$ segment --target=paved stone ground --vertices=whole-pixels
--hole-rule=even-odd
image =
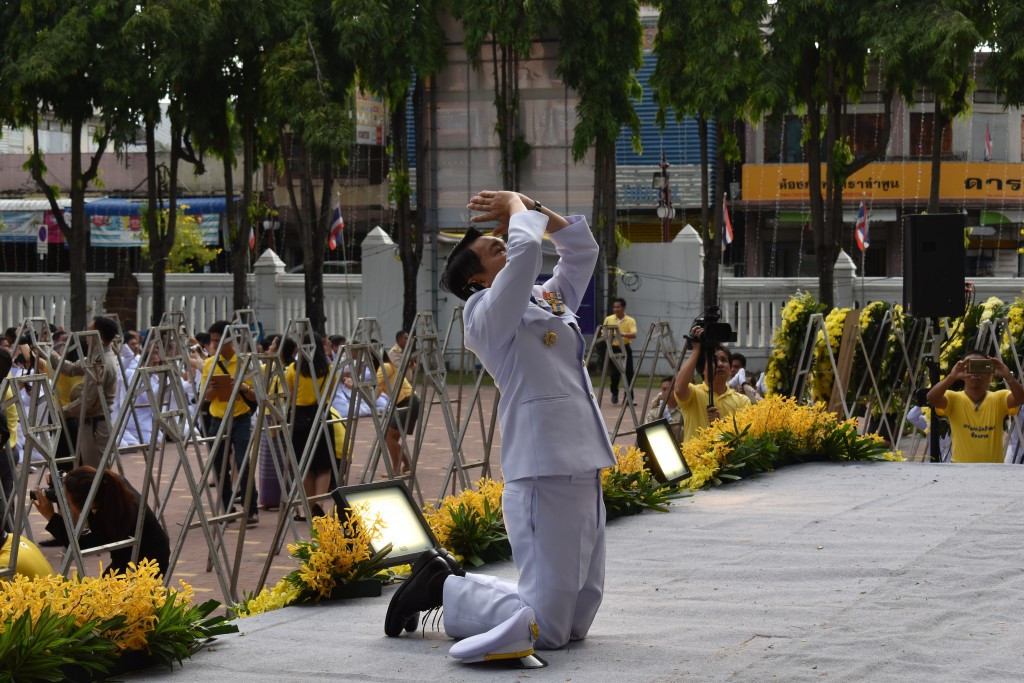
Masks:
[[[448,435],[438,406],[434,406],[429,417],[417,470],[417,478],[424,500],[431,502],[437,500],[451,457]],[[273,538],[279,512],[261,510],[259,525],[247,527],[236,585],[239,598],[257,587]],[[193,585],[199,597],[226,600],[215,572],[207,572],[208,547],[201,529],[196,528],[189,532],[182,552],[171,578],[171,586],[181,579]],[[183,474],[178,474],[165,515],[173,550],[177,533],[185,517],[191,497]],[[366,470],[374,429],[369,419],[364,419],[357,428],[355,454],[349,477],[350,484],[362,481]],[[477,419],[466,434],[464,450],[469,459],[480,459],[483,453],[483,436]],[[285,549],[274,557],[267,580],[270,586],[297,566]],[[144,462],[142,455],[124,455],[123,462],[127,478],[137,487],[141,485]],[[161,470],[162,487],[170,479],[178,459],[177,451],[173,445],[167,445]],[[239,530],[236,522],[226,529],[227,553],[230,562],[234,561]],[[613,427],[623,406],[611,404],[606,391],[603,409],[609,428]],[[483,387],[481,399],[487,421],[495,398],[494,387]],[[302,523],[290,523],[287,540],[292,543],[298,537],[308,537],[308,527]],[[31,517],[34,539],[48,538],[41,517],[33,512]],[[500,435],[496,435],[492,452],[492,476],[499,476]],[[44,552],[56,569],[61,561],[62,548],[43,548]],[[99,559],[104,556],[86,557],[88,574],[97,574]],[[628,413],[623,422],[622,432],[633,427]],[[469,473],[470,482],[479,479],[481,472],[478,468]],[[189,451],[194,471],[199,471],[195,453]],[[452,400],[457,398],[459,388],[453,386],[449,391]],[[384,469],[381,463],[375,481],[384,478]],[[633,441],[631,436],[620,438],[621,444]],[[466,401],[472,387],[464,387]],[[644,395],[638,392],[637,399],[642,400]]]
[[[547,669],[520,672],[494,664],[461,665],[447,655],[453,641],[437,630],[386,639],[382,624],[393,588],[386,588],[384,596],[286,608],[239,621],[240,634],[224,636],[176,669],[143,671],[134,678],[216,681],[683,681],[1021,681],[1024,664],[1024,574],[1021,569],[1024,467],[1008,465],[939,465],[908,463],[816,463],[787,468],[680,500],[667,514],[649,513],[615,520],[607,526],[607,568],[604,601],[587,638],[560,650],[539,653],[550,662]],[[508,561],[483,568],[486,573],[515,578],[515,566]]]

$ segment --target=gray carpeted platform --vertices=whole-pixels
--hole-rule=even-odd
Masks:
[[[240,621],[241,635],[225,637],[171,673],[151,672],[134,678],[154,679],[172,676],[185,680],[471,680],[599,681],[750,680],[1022,680],[1024,674],[1024,466],[876,464],[806,464],[699,494],[675,505],[669,514],[650,513],[614,521],[608,527],[608,569],[605,600],[588,639],[565,650],[540,653],[550,664],[543,670],[515,671],[488,665],[463,666],[446,656],[451,642],[441,632],[387,639],[382,626],[391,587],[382,598],[286,609]],[[514,578],[514,567],[508,562],[487,570]]]

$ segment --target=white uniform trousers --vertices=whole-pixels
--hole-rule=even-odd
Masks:
[[[518,582],[479,574],[468,574],[464,577],[451,576],[445,581],[443,598],[445,630],[450,637],[464,638],[485,632],[511,618],[524,604],[534,608],[539,629],[536,648],[555,649],[586,636],[602,600],[605,568],[605,511],[599,470],[584,475],[519,479],[505,484],[502,502],[504,519],[519,577]]]

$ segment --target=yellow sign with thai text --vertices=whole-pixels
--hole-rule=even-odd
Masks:
[[[999,200],[1024,201],[1024,164],[989,162],[944,162],[941,167],[940,184],[940,197],[945,200]],[[860,198],[871,200],[927,200],[930,192],[931,176],[931,162],[892,162],[870,164],[847,179],[844,190],[844,199],[853,200]],[[742,199],[746,201],[809,200],[808,165],[802,164],[748,165],[743,166]],[[825,167],[822,166],[822,191],[824,191]]]

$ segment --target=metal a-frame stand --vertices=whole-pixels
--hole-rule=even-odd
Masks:
[[[96,330],[85,330],[71,333],[56,366],[52,368],[52,375],[54,379],[61,373],[68,356],[72,351],[76,351],[82,368],[84,370],[83,393],[86,383],[91,382],[93,386],[101,387],[99,373],[104,363],[104,353],[102,339]],[[79,436],[75,444],[75,463],[81,463],[81,432],[85,423],[86,402],[82,400],[79,410]],[[105,400],[100,400],[103,415],[102,419],[109,425],[113,424],[112,408]],[[112,462],[117,468],[119,474],[123,475],[123,467],[119,458],[112,458]],[[110,439],[103,451],[109,451]],[[53,356],[52,352],[46,363],[51,366],[50,360]],[[101,465],[109,461],[101,460]],[[120,361],[115,364],[120,368]],[[115,338],[112,345],[118,340]]]
[[[406,476],[410,481],[412,490],[421,504],[425,502],[416,477],[416,469],[427,423],[434,404],[440,407],[455,462],[452,466],[463,488],[469,487],[469,482],[466,473],[466,463],[459,436],[459,429],[454,418],[447,389],[443,348],[432,314],[421,312],[416,316],[400,366],[395,375],[395,386],[389,387],[389,402],[382,421],[386,425],[390,424],[397,410],[397,399],[401,386],[402,378],[408,373],[414,348],[419,360],[422,382],[417,381],[422,415],[416,423],[412,450],[407,449],[407,429],[400,424],[400,449],[410,453],[410,470]],[[364,481],[372,481],[382,450],[379,444],[371,454]],[[397,478],[389,467],[388,474],[390,478]],[[441,491],[442,498],[447,485],[446,481]]]
[[[845,387],[839,372],[835,354],[832,350],[831,338],[828,332],[824,314],[817,313],[810,316],[806,330],[792,389],[791,396],[800,399],[808,387],[807,381],[814,371],[814,353],[820,331],[822,336],[828,356],[834,379],[834,389],[838,385],[838,401],[846,419],[853,417],[852,409],[847,400]]]
[[[244,483],[235,478],[228,500],[216,499],[222,497],[220,484],[229,473],[232,459],[227,451],[222,454],[216,497],[207,493],[209,511],[203,506],[201,494],[196,482],[202,482],[203,491],[217,459],[211,455],[227,447],[236,401],[241,400],[240,389],[243,382],[252,384],[258,395],[267,393],[260,367],[250,329],[247,325],[229,325],[225,329],[214,357],[218,359],[226,343],[233,343],[237,358],[231,391],[225,403],[225,414],[215,435],[200,436],[190,412],[186,411],[189,434],[181,436],[194,444],[200,471],[198,477],[194,476],[181,441],[177,440],[192,497],[181,533],[171,552],[170,566],[174,567],[181,552],[189,530],[196,527],[203,529],[211,551],[206,571],[212,571],[215,565],[226,601],[238,602],[237,583],[247,527],[248,509],[254,492],[254,482],[259,441],[254,430],[238,467],[248,473]],[[233,560],[228,560],[224,540],[224,525],[236,520],[240,522]],[[215,361],[209,373],[203,378],[197,396],[205,397],[214,373]],[[242,497],[242,508],[231,512],[231,503],[240,493]],[[210,450],[204,464],[203,445]],[[218,525],[215,532],[211,523]],[[198,513],[198,522],[192,521]],[[243,418],[252,419],[248,413]]]
[[[361,476],[361,484],[373,481],[382,452],[386,447],[386,431],[396,409],[397,393],[393,388],[388,394],[388,402],[383,412],[375,409],[378,385],[375,376],[375,368],[387,361],[380,346],[381,329],[376,318],[359,318],[348,349],[349,360],[351,364],[352,398],[350,405],[350,416],[357,410],[357,401],[362,400],[374,407],[370,416],[375,432],[368,459]],[[410,473],[404,475],[394,473],[389,457],[383,459],[387,479],[405,478],[409,482],[411,490],[422,500],[414,475],[415,454],[410,454]],[[351,419],[345,436],[350,444],[354,443],[356,427],[359,421]],[[400,429],[400,448],[408,453],[405,431]],[[396,373],[396,383],[400,384],[401,374]],[[414,341],[411,334],[409,344],[413,345]]]
[[[5,415],[8,400],[13,401],[25,439],[25,448],[20,467],[15,468],[11,457],[12,473],[18,472],[9,496],[0,489],[0,503],[2,503],[1,528],[6,528],[11,536],[10,554],[8,567],[0,567],[0,580],[12,577],[16,570],[20,539],[23,533],[32,538],[26,515],[32,453],[37,450],[42,454],[53,482],[61,482],[56,453],[61,431],[61,423],[53,418],[57,413],[47,376],[43,374],[28,374],[15,377],[0,378],[0,396]],[[84,572],[84,563],[77,539],[71,532],[71,519],[66,515],[61,515],[71,541],[68,554],[75,559],[79,570]],[[62,511],[69,509],[63,486],[54,486],[58,505]],[[26,391],[30,402],[26,408],[21,398]],[[5,443],[1,457],[10,457],[10,453]],[[7,389],[11,391],[11,399],[7,398]]]
[[[650,324],[639,358],[634,362],[637,369],[645,367],[644,363],[649,361],[648,386],[644,393],[640,411],[638,411],[632,401],[624,400],[621,406],[614,427],[609,431],[613,443],[618,437],[633,435],[643,422],[642,418],[647,412],[653,388],[658,385],[654,380],[657,375],[657,364],[664,358],[677,373],[681,364],[683,355],[676,343],[669,323],[665,321],[658,321]],[[636,372],[631,382],[626,385],[627,395],[632,396],[634,386],[641,373]],[[631,416],[632,428],[627,430],[622,429],[627,410]],[[618,330],[617,326],[607,326]]]
[[[475,354],[465,347],[465,333],[464,308],[460,306],[453,311],[441,353],[442,359],[447,359],[452,354],[457,353],[460,380],[464,379],[467,365],[472,367],[473,388],[466,397],[465,381],[458,382],[455,399],[450,399],[450,405],[454,406],[453,419],[458,428],[456,439],[457,446],[452,451],[452,457],[447,467],[438,500],[442,500],[449,491],[453,494],[458,494],[457,485],[466,488],[469,480],[467,473],[471,470],[479,470],[479,478],[491,477],[491,454],[497,423],[497,414],[500,391],[495,385],[495,394],[489,417],[485,415],[481,393],[484,377],[488,374]],[[466,460],[464,444],[466,436],[475,419],[480,429],[483,447],[481,457],[475,460]],[[457,337],[458,347],[453,346]]]
[[[938,353],[947,330],[940,326],[937,330],[931,320],[920,318],[914,318],[908,335],[899,326],[894,324],[891,333],[898,345],[895,369],[887,369],[887,376],[894,378],[902,378],[901,389],[893,391],[887,397],[878,397],[882,414],[887,416],[891,411],[891,406],[902,404],[906,407],[921,387],[925,386],[928,380],[925,379],[927,362],[938,362]],[[895,431],[890,432],[895,438],[892,443],[893,449],[902,449],[908,411],[904,410]],[[911,450],[916,452],[920,438],[915,436]],[[873,411],[870,402],[867,408],[869,414]],[[906,400],[897,401],[898,397]]]
[[[602,405],[605,382],[608,372],[610,362],[619,371],[621,379],[625,380],[626,372],[626,355],[623,336],[617,325],[601,325],[597,329],[586,357],[585,367],[590,368],[592,359],[600,344],[604,342],[605,349],[597,391],[597,399],[598,405]],[[623,381],[623,386],[628,389],[628,382]]]

